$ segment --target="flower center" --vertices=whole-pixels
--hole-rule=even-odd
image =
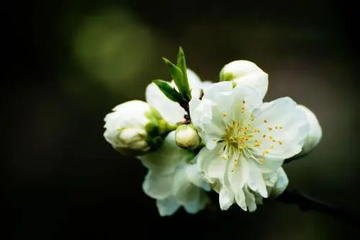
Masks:
[[[222,139],[225,143],[229,149],[232,154],[236,151],[240,153],[245,149],[247,148],[247,146],[248,142],[252,141],[253,135],[252,133],[255,129],[249,124],[248,123],[245,127],[239,122],[241,121],[233,121],[232,124],[226,126],[225,134],[224,135]]]
[[[274,138],[272,134],[283,129],[283,127],[279,125],[273,125],[268,123],[268,120],[264,119],[263,122],[264,125],[261,126],[262,130],[253,127],[251,123],[255,120],[251,114],[248,118],[243,118],[240,120],[232,121],[232,123],[226,125],[225,133],[222,137],[221,142],[224,143],[224,147],[219,151],[219,155],[221,155],[224,160],[230,159],[234,159],[234,165],[231,171],[233,172],[235,167],[237,167],[239,157],[242,156],[248,159],[252,159],[257,162],[263,164],[265,160],[263,158],[275,149],[276,145],[281,145],[284,143],[282,141]],[[226,118],[226,113],[222,115]]]

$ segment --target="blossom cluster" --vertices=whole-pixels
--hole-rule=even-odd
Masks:
[[[137,157],[148,170],[142,186],[145,193],[156,201],[156,205],[161,216],[173,215],[181,206],[189,213],[196,213],[204,208],[210,202],[207,192],[216,191],[219,196],[219,206],[223,211],[235,204],[245,211],[254,212],[264,198],[277,197],[285,190],[289,183],[288,178],[282,166],[285,160],[304,156],[318,144],[323,133],[315,114],[306,107],[298,104],[289,97],[284,97],[268,102],[262,101],[268,90],[268,74],[251,61],[239,60],[228,63],[221,69],[218,82],[202,81],[196,73],[186,67],[185,58],[180,54],[177,66],[165,59],[170,69],[173,82],[158,80],[151,83],[146,87],[146,101],[135,100],[123,103],[115,107],[112,112],[106,115],[104,138],[120,153]]]

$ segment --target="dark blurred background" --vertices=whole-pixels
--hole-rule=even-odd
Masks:
[[[313,212],[302,212],[296,207],[273,202],[260,206],[256,212],[250,214],[235,206],[225,212],[203,211],[196,215],[189,215],[180,209],[173,217],[159,218],[154,200],[144,194],[141,187],[146,171],[137,159],[123,156],[114,151],[103,137],[103,118],[115,105],[131,99],[144,99],[144,89],[150,81],[157,78],[169,79],[168,71],[162,61],[162,55],[174,61],[179,45],[184,48],[189,66],[205,80],[218,81],[218,74],[223,65],[233,60],[244,59],[253,61],[269,74],[270,84],[266,100],[287,96],[307,106],[315,112],[323,128],[323,140],[310,156],[285,166],[291,186],[320,199],[343,206],[355,213],[360,213],[359,196],[359,150],[358,106],[359,56],[357,15],[359,8],[347,1],[307,0],[283,1],[192,1],[188,0],[176,1],[107,0],[103,1],[65,0],[61,1],[13,1],[4,11],[9,14],[10,32],[5,37],[10,43],[2,46],[9,55],[2,58],[6,61],[1,97],[4,104],[1,122],[5,135],[4,164],[2,176],[6,203],[2,205],[2,216],[6,219],[1,239],[67,239],[74,237],[81,239],[131,239],[139,237],[172,239],[178,237],[212,239],[308,239],[359,239],[359,230],[348,226],[339,220]]]

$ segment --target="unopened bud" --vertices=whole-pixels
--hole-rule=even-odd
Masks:
[[[192,150],[196,148],[200,143],[200,138],[196,130],[193,125],[181,125],[177,127],[175,135],[176,144],[180,147],[186,149]]]
[[[156,110],[145,102],[136,100],[126,102],[115,107],[112,112],[106,115],[105,120],[105,126],[104,138],[112,145],[114,149],[126,155],[138,156],[155,149],[159,146],[167,132],[174,129],[161,117],[157,110]]]
[[[267,91],[268,87],[268,74],[266,73],[254,63],[250,61],[244,60],[236,60],[225,65],[222,69],[220,73],[220,81],[233,81],[234,84],[240,84],[252,87],[258,90],[260,94],[264,97]]]

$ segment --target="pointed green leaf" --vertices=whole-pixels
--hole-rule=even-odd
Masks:
[[[187,68],[185,56],[183,49],[180,47],[179,46],[179,50],[177,58],[177,67],[181,69],[183,76],[183,80],[182,78],[183,83],[182,83],[186,93],[186,96],[187,100],[191,100],[191,96],[189,84],[187,74]]]
[[[182,103],[183,99],[179,92],[177,92],[177,90],[170,85],[170,83],[163,80],[155,80],[153,81],[164,94],[166,97],[175,102]]]
[[[190,91],[189,91],[185,81],[184,80],[184,76],[181,69],[169,61],[168,59],[164,58],[163,59],[167,65],[170,71],[170,74],[174,80],[175,83],[181,95],[186,101],[190,101],[191,98],[189,97],[190,95]]]
[[[181,93],[180,88],[182,86],[182,82],[183,76],[181,69],[179,68],[167,59],[165,58],[163,58],[164,61],[168,67],[170,71],[170,74],[174,80],[176,85]]]

